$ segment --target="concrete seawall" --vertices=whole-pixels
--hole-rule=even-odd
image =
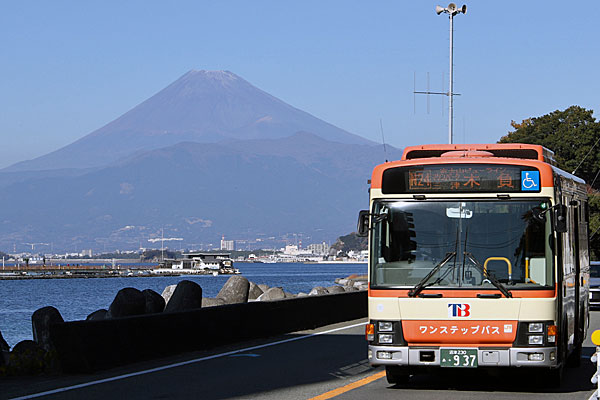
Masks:
[[[134,362],[192,351],[207,349],[220,345],[313,328],[339,322],[366,317],[367,313],[367,291],[301,297],[274,301],[254,302],[226,305],[181,312],[166,313],[93,321],[78,321],[58,323],[50,326],[50,337],[64,372],[90,372]]]

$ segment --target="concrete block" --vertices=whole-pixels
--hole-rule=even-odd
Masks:
[[[187,280],[183,280],[178,283],[170,299],[165,308],[164,312],[177,312],[202,308],[202,288],[197,283]]]
[[[142,291],[145,299],[145,314],[159,313],[163,311],[165,307],[166,303],[163,297],[156,292],[150,289],[146,289]]]
[[[269,289],[262,294],[262,295],[258,297],[257,301],[267,301],[280,300],[285,298],[285,294],[282,288],[280,287],[275,287]]]
[[[106,319],[106,316],[108,312],[108,310],[104,309],[100,309],[96,311],[95,311],[87,316],[86,319],[86,320],[90,320],[94,321],[98,320],[102,320]]]
[[[334,285],[326,288],[328,292],[328,293],[332,294],[333,293],[342,293],[344,292],[344,288],[342,286]]]
[[[146,299],[142,292],[137,289],[129,287],[119,290],[112,303],[110,304],[106,318],[117,318],[136,315],[142,315],[145,313],[146,303]]]
[[[32,326],[33,340],[45,351],[50,351],[53,347],[50,338],[49,328],[51,324],[63,323],[64,321],[59,311],[54,307],[49,306],[38,309],[34,312],[31,318],[32,320]]]
[[[326,288],[318,286],[318,287],[313,288],[309,293],[309,296],[322,295],[327,294],[329,293]]]
[[[206,307],[221,306],[226,304],[225,300],[224,300],[220,298],[202,298],[202,307]]]
[[[262,289],[256,284],[250,281],[249,285],[248,300],[256,300],[260,295],[264,293]]]
[[[249,281],[244,277],[240,275],[235,275],[230,277],[219,292],[216,297],[224,300],[226,304],[245,303],[248,301],[249,293]]]
[[[165,305],[168,304],[169,301],[177,285],[170,285],[164,288],[161,296],[163,297],[165,301]]]

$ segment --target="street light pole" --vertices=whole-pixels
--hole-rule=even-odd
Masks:
[[[449,139],[449,144],[453,144],[453,98],[454,94],[453,89],[453,17],[457,14],[461,13],[466,14],[467,6],[463,5],[461,8],[457,8],[456,4],[451,3],[445,8],[436,5],[436,14],[446,13],[449,14],[450,25],[449,38],[449,89],[448,93],[449,101],[449,110],[448,114],[449,122],[448,121],[449,127],[448,133]]]
[[[449,116],[449,133],[448,131],[449,139],[449,144],[453,144],[453,80],[453,16],[454,16],[451,12],[449,18],[450,22],[450,26],[449,39],[450,44],[449,53]]]

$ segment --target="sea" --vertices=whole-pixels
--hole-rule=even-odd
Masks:
[[[202,287],[204,297],[215,297],[230,276],[224,275],[215,276],[209,275],[178,276],[93,278],[46,279],[0,280],[0,333],[11,347],[23,340],[32,339],[31,315],[38,309],[47,306],[53,306],[58,309],[65,321],[84,320],[90,313],[103,308],[107,310],[120,288],[132,287],[140,290],[151,289],[161,294],[166,286],[176,284],[182,280],[192,280]],[[242,275],[256,284],[265,284],[271,287],[281,287],[289,293],[309,292],[315,286],[332,286],[336,278],[343,278],[353,274],[367,274],[367,263],[356,264],[340,263],[333,264],[273,263],[236,263],[235,267],[239,269]]]

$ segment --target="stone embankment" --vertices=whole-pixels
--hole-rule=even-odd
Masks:
[[[201,286],[194,282],[185,280],[165,288],[162,295],[150,289],[140,290],[133,288],[121,289],[107,309],[100,309],[88,315],[85,321],[65,322],[57,309],[50,306],[39,309],[32,316],[33,339],[20,342],[11,350],[0,334],[0,374],[15,375],[65,371],[91,371],[146,359],[213,347],[218,345],[316,327],[366,316],[366,277],[354,276],[336,280],[337,285],[326,287],[315,287],[308,293],[291,294],[278,287],[269,287],[263,284],[256,284],[239,275],[231,276],[214,298],[203,298]]]
[[[339,278],[335,279],[335,283],[345,288],[355,288],[359,290],[366,290],[368,287],[368,275],[358,275],[354,274],[346,278]]]

